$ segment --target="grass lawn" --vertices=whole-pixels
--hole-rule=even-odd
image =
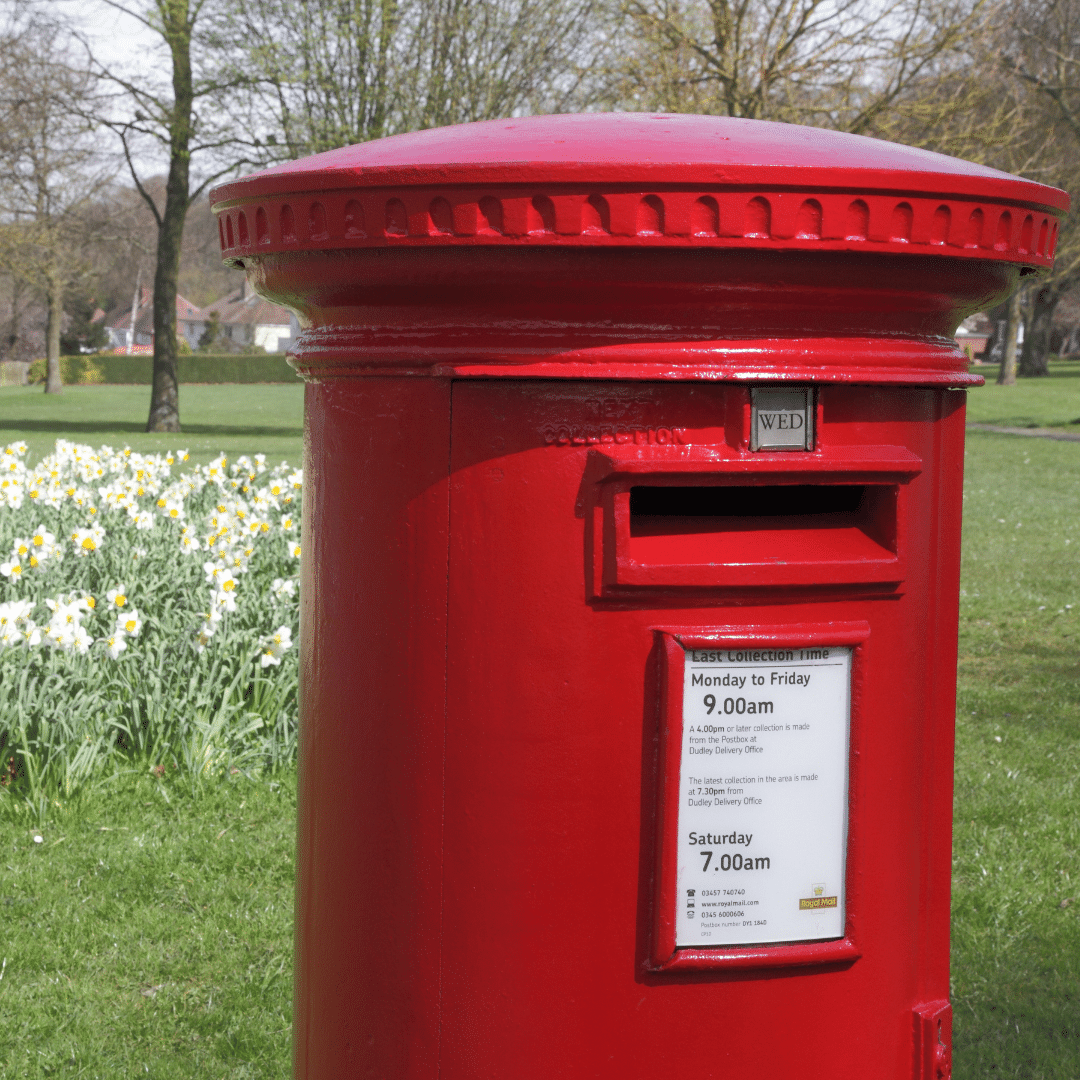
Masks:
[[[292,911],[295,784],[291,771],[274,782],[235,776],[194,796],[181,784],[143,774],[123,776],[39,830],[10,822],[0,825],[0,910],[4,922],[0,938],[0,1078],[78,1077],[111,1080],[148,1076],[157,1080],[269,1080],[291,1076]]]
[[[971,368],[986,379],[987,386],[969,392],[968,421],[1009,427],[1057,427],[1080,433],[1080,361],[1051,361],[1051,376],[1037,379],[1019,379],[1013,387],[1000,387],[994,384],[998,371],[998,365],[984,365]]]
[[[1080,445],[974,432],[968,434],[961,612],[953,892],[953,994],[957,1077],[1021,1077],[1025,1080],[1073,1080],[1080,1075],[1080,691]]]
[[[179,390],[182,431],[179,435],[145,433],[151,388],[140,385],[98,385],[65,387],[60,395],[45,395],[41,387],[0,387],[0,446],[21,438],[29,444],[33,462],[52,449],[57,437],[99,446],[104,443],[148,453],[183,448],[189,449],[192,462],[205,464],[223,450],[231,459],[241,454],[265,453],[272,464],[283,458],[298,467],[302,462],[303,426],[303,383],[294,384],[183,384]]]

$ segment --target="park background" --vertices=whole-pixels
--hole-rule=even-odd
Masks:
[[[172,478],[220,469],[257,490],[275,466],[287,478],[302,463],[302,385],[283,360],[288,336],[231,316],[259,300],[223,262],[205,191],[217,180],[324,149],[441,124],[554,111],[645,110],[706,113],[811,124],[949,152],[1074,192],[1080,187],[1080,0],[905,0],[886,6],[864,0],[278,0],[79,0],[63,4],[2,0],[0,31],[0,383],[0,426],[0,446],[17,445],[32,470],[63,439],[123,464],[123,455],[173,457]],[[222,635],[218,713],[249,725],[222,752],[206,757],[207,729],[194,730],[161,688],[139,687],[139,664],[174,625],[166,607],[128,645],[125,708],[154,713],[157,742],[113,745],[76,785],[6,771],[0,781],[0,1076],[286,1077],[290,1074],[292,905],[295,792],[295,649],[264,669],[253,659],[291,615],[289,529],[275,517],[264,563],[237,579],[245,615]],[[956,1076],[1075,1080],[1080,1073],[1080,860],[1076,546],[1080,541],[1080,232],[1072,216],[1061,231],[1053,273],[1030,279],[998,310],[972,314],[965,343],[989,384],[970,393],[965,490],[954,833],[952,982]],[[7,736],[32,700],[59,716],[103,691],[86,676],[77,701],[72,682],[12,683],[24,655],[0,649],[0,735]],[[69,673],[102,671],[104,638],[85,656],[53,657]],[[0,560],[19,535],[0,507]],[[17,595],[5,577],[0,603]]]

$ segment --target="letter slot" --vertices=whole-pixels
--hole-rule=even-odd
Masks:
[[[738,588],[789,585],[894,584],[903,580],[902,515],[907,476],[892,470],[869,475],[865,467],[846,476],[841,468],[784,475],[722,471],[715,462],[710,473],[700,466],[696,475],[649,475],[612,476],[601,497],[602,557],[593,564],[602,594],[627,588]]]

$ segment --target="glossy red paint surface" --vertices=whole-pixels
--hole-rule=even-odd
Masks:
[[[259,291],[298,310],[307,327],[294,353],[307,385],[295,1034],[296,1075],[304,1080],[807,1077],[937,1080],[949,1073],[948,945],[953,727],[965,386],[975,382],[951,338],[958,322],[1050,264],[1063,193],[947,159],[842,135],[712,118],[556,117],[432,131],[347,149],[230,184],[214,194],[225,258],[242,263]],[[837,645],[853,648],[844,929],[836,939],[721,948],[676,948],[673,886],[683,647]],[[810,451],[751,451],[751,387],[788,384],[812,389],[817,426]],[[635,487],[772,500],[764,509],[706,518],[635,509]]]

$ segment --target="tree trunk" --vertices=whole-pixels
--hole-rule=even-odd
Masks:
[[[153,432],[180,432],[177,365],[176,300],[182,237],[189,199],[190,142],[193,95],[190,53],[191,27],[187,0],[173,0],[165,4],[159,1],[158,7],[163,19],[163,36],[170,47],[172,59],[173,107],[169,171],[167,177],[165,202],[159,225],[153,301],[154,348],[152,391],[147,430]]]
[[[997,381],[997,385],[1015,385],[1017,370],[1017,340],[1021,317],[1021,291],[1018,287],[1007,302],[1002,358]]]
[[[986,363],[1000,363],[1002,356],[1003,339],[1004,335],[1007,309],[1007,302],[988,311],[987,315],[991,324],[991,332],[983,349],[982,358]]]
[[[186,194],[181,204],[167,188],[166,202],[159,231],[153,302],[154,348],[151,404],[146,430],[152,432],[180,432],[177,360],[176,319],[176,301],[180,251],[186,206]],[[170,187],[173,174],[170,169]]]
[[[1055,310],[1063,294],[1052,282],[1038,287],[1032,298],[1032,315],[1026,332],[1019,364],[1019,374],[1023,377],[1034,377],[1048,375],[1048,355],[1050,347],[1051,324]]]
[[[63,386],[60,365],[60,339],[64,292],[61,274],[53,272],[49,275],[47,294],[47,329],[46,352],[47,371],[45,385],[45,393],[54,394],[61,393]]]
[[[132,302],[130,316],[130,329],[126,352],[128,355],[132,355],[135,342],[136,322],[141,291],[141,267],[137,272],[136,282]]]

